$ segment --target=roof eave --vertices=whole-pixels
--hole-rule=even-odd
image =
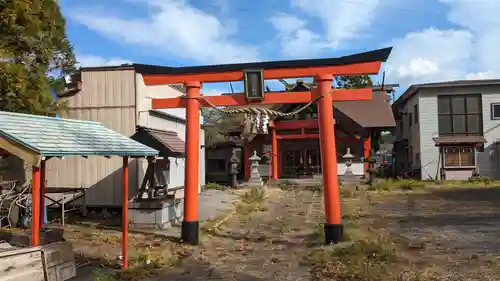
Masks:
[[[135,69],[139,73],[147,75],[162,74],[193,74],[215,72],[223,72],[242,71],[246,69],[269,69],[292,68],[310,67],[317,66],[330,66],[372,62],[378,61],[382,62],[386,62],[392,50],[392,47],[385,48],[359,53],[351,55],[333,58],[315,59],[290,60],[284,61],[272,61],[245,63],[198,66],[174,67],[167,67],[138,64],[134,64]]]
[[[69,152],[54,152],[46,151],[48,152],[43,152],[40,154],[44,157],[66,157],[70,156],[85,157],[92,156],[111,157],[115,157],[113,156],[120,157],[154,157],[158,156],[159,152],[158,151],[154,152],[153,151],[149,152],[138,152],[134,151],[126,152],[115,153],[111,152],[81,152],[77,153]]]
[[[500,85],[500,79],[484,79],[482,80],[464,80],[444,82],[440,82],[420,84],[415,84],[410,86],[393,104],[393,108],[400,106],[408,100],[417,92],[421,89],[445,88],[462,87],[485,86],[496,85]]]
[[[26,149],[27,149],[36,154],[38,154],[42,155],[43,153],[37,148],[33,146],[28,143],[21,140],[9,134],[4,131],[0,131],[0,137],[4,136],[7,140],[15,144],[16,145],[21,146]]]
[[[395,100],[391,106],[394,109],[402,105],[403,104],[413,96],[418,90],[419,89],[417,85],[411,85],[399,98]]]
[[[123,65],[107,66],[99,66],[81,67],[77,70],[83,72],[92,71],[108,71],[127,70],[133,70],[135,69],[134,64],[121,64]]]

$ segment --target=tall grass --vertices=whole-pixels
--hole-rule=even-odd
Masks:
[[[406,179],[389,179],[387,180],[381,180],[369,188],[369,190],[387,191],[400,190],[413,190],[420,189],[424,188],[428,186],[429,182],[416,180]]]

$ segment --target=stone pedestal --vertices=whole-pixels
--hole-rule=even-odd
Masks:
[[[141,200],[129,203],[129,224],[131,228],[165,229],[178,224],[182,221],[183,217],[184,199],[165,198],[167,199]]]

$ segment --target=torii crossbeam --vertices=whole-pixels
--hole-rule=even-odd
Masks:
[[[326,244],[337,243],[342,239],[343,231],[341,222],[339,188],[337,176],[336,146],[335,141],[333,107],[333,101],[356,101],[371,99],[372,89],[332,89],[333,75],[349,76],[378,74],[382,62],[386,61],[391,52],[392,48],[387,48],[338,58],[303,60],[249,63],[191,67],[169,67],[153,69],[145,65],[136,65],[138,72],[142,73],[145,85],[184,84],[187,93],[184,97],[163,99],[152,99],[152,109],[181,108],[186,108],[186,141],[185,192],[184,213],[181,238],[186,244],[199,244],[198,197],[199,173],[199,152],[200,108],[212,106],[243,106],[249,104],[276,104],[307,103],[321,95],[317,102],[319,115],[318,119],[320,132],[320,144],[322,164],[326,221],[324,226]],[[257,69],[262,71],[264,79],[279,79],[309,77],[315,77],[316,87],[309,92],[275,92],[265,93],[263,99],[258,102],[248,102],[243,94],[212,96],[202,96],[200,91],[203,82],[217,82],[240,81],[244,79],[244,72],[249,69]]]

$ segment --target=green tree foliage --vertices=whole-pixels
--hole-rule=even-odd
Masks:
[[[0,110],[45,115],[53,115],[65,107],[65,103],[52,99],[51,88],[58,96],[64,89],[64,75],[75,70],[75,58],[72,47],[67,38],[65,30],[65,20],[61,13],[57,1],[53,0],[0,0]]]
[[[337,83],[337,88],[353,89],[368,88],[372,87],[373,83],[369,75],[364,75],[362,76],[336,76],[335,79],[336,85]]]

